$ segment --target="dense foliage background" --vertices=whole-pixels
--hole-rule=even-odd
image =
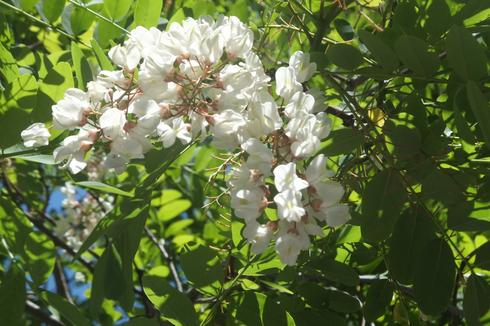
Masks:
[[[488,60],[490,36],[490,0],[335,0],[279,1],[43,0],[0,0],[0,325],[87,325],[92,324],[263,325],[460,324],[490,324],[490,176],[490,122]],[[340,229],[325,229],[325,237],[316,239],[310,250],[302,253],[295,267],[282,265],[272,246],[263,254],[254,257],[240,232],[244,225],[232,215],[224,192],[227,152],[218,152],[208,142],[151,151],[145,160],[133,161],[122,175],[111,174],[94,183],[86,173],[73,175],[53,164],[51,152],[61,138],[54,134],[48,147],[32,151],[21,146],[20,132],[34,121],[50,122],[51,107],[70,86],[82,88],[102,69],[113,69],[106,53],[112,45],[123,42],[129,30],[139,25],[164,29],[170,22],[218,13],[237,16],[254,30],[256,50],[270,75],[296,50],[309,51],[319,70],[308,86],[323,89],[334,129],[320,151],[329,157],[329,166],[347,189],[345,199],[351,206],[351,221]],[[60,189],[68,180],[77,187],[78,202],[112,200],[115,208],[103,217],[81,247],[66,242],[55,230],[67,215]],[[265,210],[268,219],[277,219],[274,208]]]

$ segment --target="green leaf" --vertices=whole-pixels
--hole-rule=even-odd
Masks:
[[[332,131],[326,141],[322,145],[321,153],[325,154],[327,156],[335,156],[343,154],[347,155],[353,151],[360,146],[363,142],[363,135],[358,131],[353,129],[347,128],[343,128]]]
[[[121,259],[113,244],[110,244],[106,249],[95,265],[90,300],[90,310],[93,315],[96,315],[99,311],[104,298],[115,300],[119,299],[125,288],[120,285],[124,284],[124,277],[121,264]]]
[[[92,76],[90,67],[87,60],[79,46],[75,42],[71,42],[71,52],[73,64],[73,69],[74,69],[77,81],[77,88],[84,90],[86,89],[86,85],[88,81],[92,80]]]
[[[77,182],[74,184],[85,188],[93,189],[107,193],[110,193],[127,197],[134,197],[134,193],[127,192],[113,186],[109,185],[96,181],[80,181],[82,182]]]
[[[390,137],[391,141],[390,143],[394,146],[394,154],[400,159],[407,159],[419,153],[420,148],[422,142],[420,132],[414,126],[404,125],[399,124],[397,125],[391,120],[389,120],[384,123],[383,129],[384,133]]]
[[[363,60],[362,56],[359,50],[352,46],[345,44],[336,44],[329,47],[327,51],[326,56],[331,62],[338,66],[347,70],[353,70],[361,64]]]
[[[428,245],[423,248],[415,267],[414,276],[414,294],[416,301],[423,312],[430,315],[438,315],[445,310],[449,304],[454,286],[456,273],[455,272],[456,267],[453,255],[447,243],[442,239],[433,239]]]
[[[466,85],[466,89],[469,103],[472,111],[474,115],[478,121],[478,125],[483,135],[487,147],[490,148],[490,108],[488,100],[482,92],[474,81],[468,81]]]
[[[399,215],[407,196],[405,188],[400,177],[396,171],[391,169],[386,169],[378,174],[368,182],[363,193],[363,198],[361,206],[362,218],[361,227],[362,237],[368,241],[373,242],[378,242],[386,239],[390,235]]]
[[[42,3],[42,11],[44,15],[48,20],[49,22],[54,23],[61,15],[63,11],[65,4],[66,0],[44,0]]]
[[[434,0],[427,11],[428,18],[427,19],[424,28],[435,38],[439,37],[442,34],[450,27],[451,23],[451,13],[448,5],[445,0]]]
[[[171,220],[177,217],[189,209],[192,205],[192,204],[189,200],[185,199],[181,199],[179,200],[175,200],[170,202],[170,203],[163,205],[160,209],[158,213],[158,219],[164,222]]]
[[[127,326],[158,326],[160,325],[158,321],[156,319],[152,319],[143,317],[136,317],[131,319],[124,325]]]
[[[143,283],[144,291],[150,300],[161,313],[163,318],[167,320],[174,325],[178,325],[189,326],[198,324],[197,316],[192,303],[187,296],[179,292],[170,286],[164,278],[154,275],[145,275],[143,278]]]
[[[82,34],[88,30],[95,20],[95,16],[91,13],[85,9],[77,6],[70,5],[70,9],[68,18],[66,23],[69,27],[74,35],[78,35]],[[90,7],[92,6],[87,6],[91,9],[95,9]],[[65,16],[63,14],[63,19]]]
[[[57,102],[64,97],[64,94],[67,89],[73,87],[74,85],[71,67],[67,62],[60,62],[53,67],[49,72],[45,79],[39,84],[39,90],[37,96],[37,103],[36,108],[32,113],[33,119],[41,122],[45,122],[51,119],[51,107]]]
[[[398,56],[405,66],[415,73],[417,75],[428,78],[433,76],[436,72],[440,64],[438,56],[434,52],[430,52],[426,42],[416,37],[408,35],[401,35],[395,43],[395,50]]]
[[[334,25],[336,30],[342,38],[343,40],[348,41],[353,39],[355,34],[353,29],[349,22],[343,19],[335,19],[334,21]]]
[[[393,295],[393,288],[389,280],[385,279],[377,280],[370,285],[367,295],[365,305],[363,309],[364,314],[365,318],[369,321],[374,321],[385,313],[387,307],[390,303],[392,299]]]
[[[26,260],[28,268],[33,280],[37,285],[41,285],[45,283],[51,275],[54,268],[55,260],[55,246],[51,239],[42,233],[38,232],[30,232],[25,243]]]
[[[78,307],[72,304],[65,299],[59,295],[48,291],[41,292],[41,297],[52,307],[58,311],[61,316],[74,325],[89,326],[90,322],[88,320],[79,309]]]
[[[162,9],[163,2],[159,0],[137,0],[136,5],[134,12],[134,25],[139,26],[147,27],[147,28],[156,26],[159,20]]]
[[[102,70],[112,70],[113,66],[110,60],[107,56],[104,51],[100,46],[98,42],[94,39],[91,40],[92,49]]]
[[[396,224],[390,241],[389,252],[387,257],[390,274],[393,278],[405,284],[410,284],[413,278],[414,267],[423,249],[429,242],[435,238],[435,234],[433,225],[430,221],[430,217],[420,208],[418,209],[408,209],[401,215]]]
[[[487,62],[488,60],[482,48],[474,38],[470,32],[464,28],[459,26],[452,26],[447,36],[446,45],[447,57],[449,66],[455,71],[458,76],[464,80],[472,80],[477,81],[487,76]]]
[[[167,24],[167,30],[169,26],[174,23],[182,23],[182,22],[186,17],[186,15],[184,11],[184,8],[180,8],[176,11],[175,11],[170,19]]]
[[[476,249],[475,254],[476,258],[475,259],[475,264],[479,267],[488,270],[490,270],[490,241],[487,241],[487,242]]]
[[[8,49],[4,47],[4,46],[0,41],[0,75],[7,83],[11,83],[16,79],[19,74],[19,70],[16,61]]]
[[[7,273],[5,273],[1,279],[0,286],[0,325],[24,325],[23,316],[25,309],[26,293],[26,289],[24,272],[15,265],[13,263]]]
[[[334,260],[327,260],[321,262],[321,269],[325,277],[331,281],[338,282],[347,286],[353,287],[358,285],[360,280],[358,275],[356,271],[351,267],[347,265]]]
[[[464,292],[463,309],[465,318],[469,325],[481,325],[479,321],[480,317],[486,314],[490,308],[490,286],[487,281],[483,278],[477,275],[472,273],[468,279],[467,278],[466,287]]]
[[[118,226],[123,223],[136,219],[148,214],[148,205],[140,207],[136,207],[131,211],[128,212],[124,211],[119,216],[115,211],[111,211],[108,215],[105,216],[99,221],[94,229],[87,238],[77,252],[77,257],[78,257],[89,248],[103,235],[107,233],[112,229]],[[134,204],[138,206],[138,203]]]
[[[104,8],[109,17],[116,21],[124,17],[128,11],[133,1],[129,0],[104,0]]]
[[[224,277],[220,262],[214,251],[208,247],[200,246],[196,249],[185,253],[180,257],[183,270],[188,280],[196,287],[200,287],[209,285],[215,282],[222,282]]]
[[[355,297],[351,296],[349,293],[337,290],[328,290],[328,308],[335,311],[342,313],[353,313],[361,309],[361,305],[359,300]]]
[[[389,45],[388,45],[378,36],[369,32],[365,31],[360,31],[359,34],[360,39],[367,47],[378,64],[382,66],[387,72],[391,72],[398,67],[398,60],[396,55]]]

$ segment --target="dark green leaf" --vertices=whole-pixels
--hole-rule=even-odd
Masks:
[[[346,292],[335,290],[328,290],[328,308],[334,311],[342,313],[353,313],[361,309],[360,301]]]
[[[52,292],[45,291],[41,293],[41,297],[51,306],[59,312],[61,316],[74,325],[88,326],[91,324],[88,320],[79,309],[78,307],[72,304],[62,297]]]
[[[351,267],[347,265],[337,261],[333,260],[325,260],[327,261],[322,261],[321,266],[321,270],[327,279],[349,286],[353,287],[359,284],[359,277],[356,271]]]
[[[22,321],[25,308],[26,294],[25,276],[23,271],[14,264],[13,263],[7,273],[5,273],[1,279],[0,286],[0,325],[22,325],[26,323]]]
[[[433,52],[429,52],[428,45],[422,40],[416,37],[407,35],[400,36],[395,44],[395,50],[398,56],[405,66],[411,70],[417,75],[429,78],[433,76],[437,70],[440,63],[437,55]]]
[[[337,19],[335,20],[334,21],[334,25],[337,31],[342,38],[343,40],[348,41],[353,39],[354,37],[354,31],[352,27],[349,22],[343,19]]]
[[[345,128],[332,131],[326,141],[323,143],[321,152],[327,156],[334,156],[344,154],[346,155],[352,152],[362,144],[364,139],[362,134],[356,130],[348,128]]]
[[[199,287],[209,285],[217,281],[222,282],[224,277],[220,262],[214,251],[208,247],[200,246],[196,249],[185,253],[180,257],[183,270],[186,276],[194,286]]]
[[[472,111],[479,123],[479,127],[483,135],[486,144],[489,149],[490,147],[490,108],[488,100],[485,96],[480,90],[476,83],[472,81],[468,81],[466,85],[466,89],[469,103]]]
[[[488,60],[482,48],[474,38],[469,31],[462,27],[458,26],[452,26],[446,40],[446,45],[447,57],[449,65],[463,80],[472,80],[476,81],[487,76],[487,62]]]
[[[447,243],[442,239],[433,239],[428,245],[423,248],[415,267],[414,276],[414,296],[421,310],[425,313],[431,315],[438,315],[446,309],[450,301],[455,282],[455,271],[456,267],[452,252]]]
[[[490,241],[487,241],[487,242],[476,249],[475,254],[476,258],[475,259],[475,264],[481,268],[488,270],[490,270]]]
[[[167,320],[174,325],[178,325],[189,326],[198,324],[197,316],[191,301],[189,300],[187,296],[179,292],[170,286],[165,279],[154,275],[145,275],[143,278],[144,291],[150,300],[157,308],[161,313],[163,318]]]
[[[424,27],[434,38],[438,37],[442,34],[450,27],[451,23],[451,13],[449,8],[445,0],[434,0],[430,6],[427,12],[428,17]]]
[[[422,250],[429,242],[435,238],[434,228],[429,216],[420,208],[418,209],[408,209],[401,215],[396,224],[390,242],[390,249],[387,257],[390,274],[393,278],[405,284],[411,283],[413,276],[415,265],[420,256]]]
[[[345,44],[336,44],[329,47],[327,51],[326,56],[331,62],[338,66],[347,70],[353,70],[359,66],[363,60],[362,56],[358,49],[352,46]]]
[[[392,299],[393,295],[393,288],[389,280],[385,279],[381,279],[374,282],[370,285],[367,295],[365,305],[363,309],[365,318],[369,321],[374,321],[385,313],[386,308],[390,303]]]
[[[376,242],[384,240],[390,235],[400,213],[407,196],[405,188],[401,179],[397,172],[391,169],[387,169],[379,173],[373,178],[367,184],[363,194],[363,198],[361,207],[362,213],[362,221],[361,229],[363,238],[371,242]]]
[[[480,317],[487,313],[490,308],[490,286],[484,278],[472,273],[466,282],[466,288],[464,292],[464,298],[463,305],[464,315],[469,325],[481,325],[479,321]]]
[[[360,31],[359,36],[363,44],[364,43],[371,53],[376,61],[388,72],[392,72],[394,70],[398,67],[398,60],[394,51],[378,36],[370,33],[366,31]]]

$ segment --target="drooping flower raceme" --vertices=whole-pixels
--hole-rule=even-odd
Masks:
[[[221,16],[215,21],[209,17],[195,19],[189,18],[180,23],[173,23],[164,31],[139,27],[132,30],[127,41],[109,50],[109,56],[116,67],[114,71],[104,70],[92,81],[87,84],[87,91],[68,89],[63,99],[52,107],[54,128],[71,132],[53,152],[55,162],[62,163],[74,174],[88,168],[89,175],[93,175],[90,162],[96,160],[101,171],[114,170],[119,173],[131,159],[141,158],[155,145],[167,148],[178,142],[183,144],[212,135],[214,146],[233,152],[242,159],[233,165],[228,180],[230,204],[236,216],[244,220],[246,224],[243,234],[251,244],[253,253],[263,252],[272,238],[276,240],[276,248],[283,262],[294,265],[300,251],[309,248],[311,236],[320,236],[323,232],[319,222],[335,227],[344,223],[348,218],[348,207],[339,203],[343,195],[343,189],[326,169],[326,159],[320,156],[313,158],[331,129],[330,119],[322,111],[322,99],[316,90],[306,90],[304,85],[316,72],[316,64],[310,62],[309,54],[298,51],[290,58],[288,66],[276,69],[275,80],[276,99],[271,93],[271,79],[265,72],[259,57],[252,50],[254,33],[237,18]],[[266,221],[263,211],[268,207],[277,209],[278,221]],[[40,139],[30,136],[36,145],[44,144]]]

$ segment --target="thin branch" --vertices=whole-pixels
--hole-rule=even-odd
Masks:
[[[55,263],[54,270],[54,276],[56,284],[57,292],[71,303],[73,304],[74,302],[69,290],[69,287],[67,283],[66,277],[63,270],[63,267],[59,259],[60,258],[57,258]]]
[[[25,309],[26,307],[26,312],[39,319],[39,320],[47,325],[54,326],[64,326],[64,324],[63,323],[42,311],[41,307],[29,300],[28,301],[27,299]]]
[[[176,288],[177,288],[179,292],[183,292],[183,288],[182,283],[178,274],[173,257],[170,255],[165,247],[165,245],[160,243],[160,242],[157,238],[147,226],[145,226],[145,232],[146,234],[150,239],[157,247],[166,261],[169,266],[171,273],[176,284]]]

